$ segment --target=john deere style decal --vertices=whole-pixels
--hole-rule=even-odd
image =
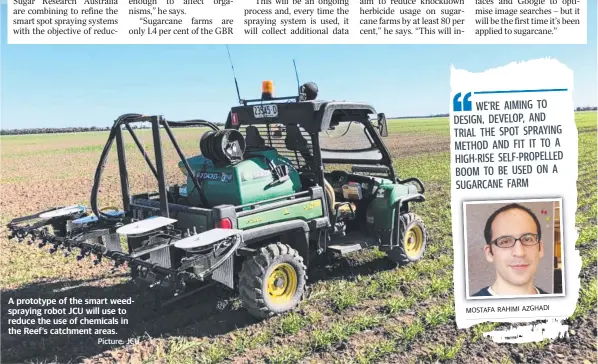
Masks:
[[[197,172],[196,175],[197,180],[219,181],[225,183],[229,183],[232,181],[233,177],[232,173],[212,172]]]

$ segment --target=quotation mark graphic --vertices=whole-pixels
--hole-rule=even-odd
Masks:
[[[460,99],[462,94],[458,93],[454,96],[453,101],[453,110],[454,112],[467,111],[472,111],[472,102],[468,99],[470,99],[472,93],[468,92],[464,97],[462,102]]]

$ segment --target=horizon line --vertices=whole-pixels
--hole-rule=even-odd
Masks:
[[[28,130],[41,129],[62,130],[66,130],[74,128],[97,128],[106,129],[110,130],[112,126],[96,126],[93,125],[89,126],[75,126],[53,127],[40,127],[18,128],[14,128],[10,129],[0,128],[0,131],[11,131]],[[387,117],[388,121],[392,120],[411,119],[438,118],[449,117],[451,113],[446,113],[444,114],[423,115],[417,116],[403,116]],[[581,112],[598,111],[598,107],[596,106],[586,107],[578,107],[573,110],[575,112]],[[224,125],[226,122],[212,122],[216,125]],[[375,118],[370,120],[376,120]]]

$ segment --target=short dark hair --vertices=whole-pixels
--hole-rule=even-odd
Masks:
[[[492,236],[492,225],[496,217],[501,213],[510,210],[514,209],[518,209],[523,211],[529,214],[533,219],[535,223],[537,231],[538,239],[539,241],[541,238],[541,226],[539,221],[535,214],[529,209],[521,205],[516,203],[512,203],[504,206],[496,210],[488,219],[486,223],[484,231],[484,235],[486,243],[490,243]]]

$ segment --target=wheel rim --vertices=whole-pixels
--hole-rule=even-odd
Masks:
[[[297,275],[295,270],[289,263],[283,263],[276,266],[268,278],[267,289],[271,301],[277,304],[283,304],[289,302],[293,297],[296,291],[297,281]]]
[[[423,232],[421,228],[416,225],[408,230],[405,235],[405,247],[406,253],[410,258],[414,258],[418,256],[420,252],[423,247]]]

